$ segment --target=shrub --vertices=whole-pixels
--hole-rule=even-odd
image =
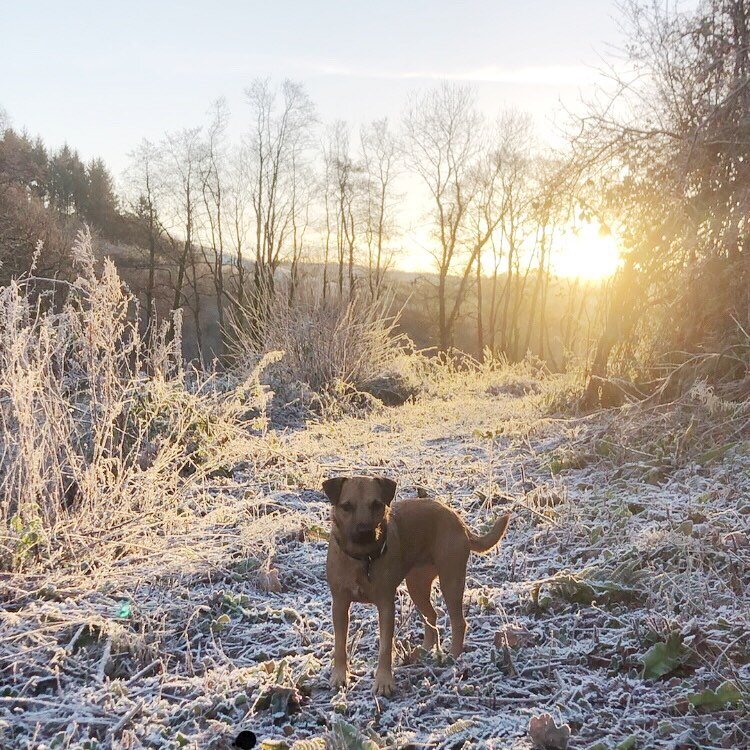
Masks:
[[[412,346],[407,336],[398,331],[398,316],[390,313],[392,299],[373,300],[363,294],[348,299],[335,293],[324,298],[318,290],[302,288],[291,302],[278,295],[262,318],[234,319],[231,327],[232,353],[240,374],[254,367],[268,352],[279,351],[284,355],[266,370],[267,381],[282,402],[298,401],[305,408],[320,411],[333,402],[348,404],[357,409],[373,404],[362,393],[370,394],[387,403],[401,403],[418,390],[415,381],[409,379],[409,356]]]
[[[248,453],[249,427],[262,427],[265,399],[256,368],[234,389],[221,388],[217,377],[185,372],[181,363],[180,316],[161,325],[149,343],[140,336],[137,302],[123,285],[112,262],[105,259],[101,273],[96,274],[90,234],[86,230],[77,239],[73,255],[80,274],[73,283],[62,285],[33,277],[13,281],[0,290],[0,524],[0,567],[19,567],[43,558],[51,564],[102,544],[115,555],[127,554],[130,542],[141,534],[139,520],[145,515],[166,519],[169,512],[183,503],[202,476],[230,466]],[[269,358],[256,363],[263,368]]]

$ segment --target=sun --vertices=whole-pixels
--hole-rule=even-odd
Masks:
[[[590,281],[602,280],[614,274],[621,262],[620,245],[618,237],[607,227],[597,221],[591,221],[575,227],[570,227],[563,231],[557,241],[557,250],[553,250],[552,261],[553,271],[556,275]]]

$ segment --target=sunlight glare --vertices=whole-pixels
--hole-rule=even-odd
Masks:
[[[614,274],[621,262],[618,237],[606,227],[598,222],[587,222],[577,227],[571,227],[564,231],[557,243],[558,249],[552,256],[553,273],[560,276],[585,280],[602,280]]]

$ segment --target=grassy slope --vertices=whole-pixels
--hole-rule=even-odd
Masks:
[[[627,437],[612,413],[575,420],[544,417],[544,394],[518,395],[534,381],[497,382],[489,395],[478,382],[445,384],[413,404],[288,433],[269,433],[264,448],[246,467],[204,489],[222,500],[155,548],[84,578],[63,573],[3,579],[5,611],[0,612],[0,683],[6,686],[0,705],[7,723],[2,747],[35,747],[58,736],[58,747],[74,747],[90,733],[112,747],[229,747],[235,733],[246,727],[264,738],[319,738],[338,714],[390,747],[417,741],[450,748],[472,738],[480,747],[529,748],[528,717],[545,710],[572,727],[571,747],[588,747],[598,739],[611,748],[635,733],[639,747],[675,747],[692,736],[704,747],[741,747],[750,725],[742,710],[732,706],[705,716],[686,710],[685,696],[731,678],[747,690],[750,595],[748,589],[750,514],[750,462],[741,447],[663,470],[645,436],[637,449],[622,449]],[[327,687],[332,638],[324,570],[328,507],[316,489],[325,475],[353,470],[381,470],[399,479],[401,499],[410,497],[418,485],[458,509],[476,529],[510,507],[516,515],[501,549],[471,559],[467,583],[468,653],[457,663],[418,651],[422,628],[405,592],[398,593],[396,694],[393,700],[375,700],[370,693],[376,654],[376,622],[374,608],[355,605],[352,621],[354,679],[349,689],[335,696]],[[642,678],[640,656],[671,633],[682,665],[659,680]],[[494,645],[498,630],[520,643],[509,649]]]

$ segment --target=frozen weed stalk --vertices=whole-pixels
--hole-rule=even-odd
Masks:
[[[252,451],[253,434],[262,429],[268,395],[259,382],[259,371],[277,356],[271,352],[259,361],[242,383],[223,384],[216,375],[185,371],[181,359],[180,316],[162,323],[147,342],[140,334],[137,302],[120,279],[112,261],[105,258],[100,274],[96,270],[91,237],[87,230],[79,234],[73,255],[80,275],[70,284],[31,276],[10,282],[0,293],[0,522],[5,532],[0,543],[0,564],[7,569],[57,565],[64,561],[87,565],[128,554],[134,545],[168,532],[177,517],[171,512],[185,503],[210,473],[228,469]],[[161,529],[139,521],[146,518],[161,520]]]

